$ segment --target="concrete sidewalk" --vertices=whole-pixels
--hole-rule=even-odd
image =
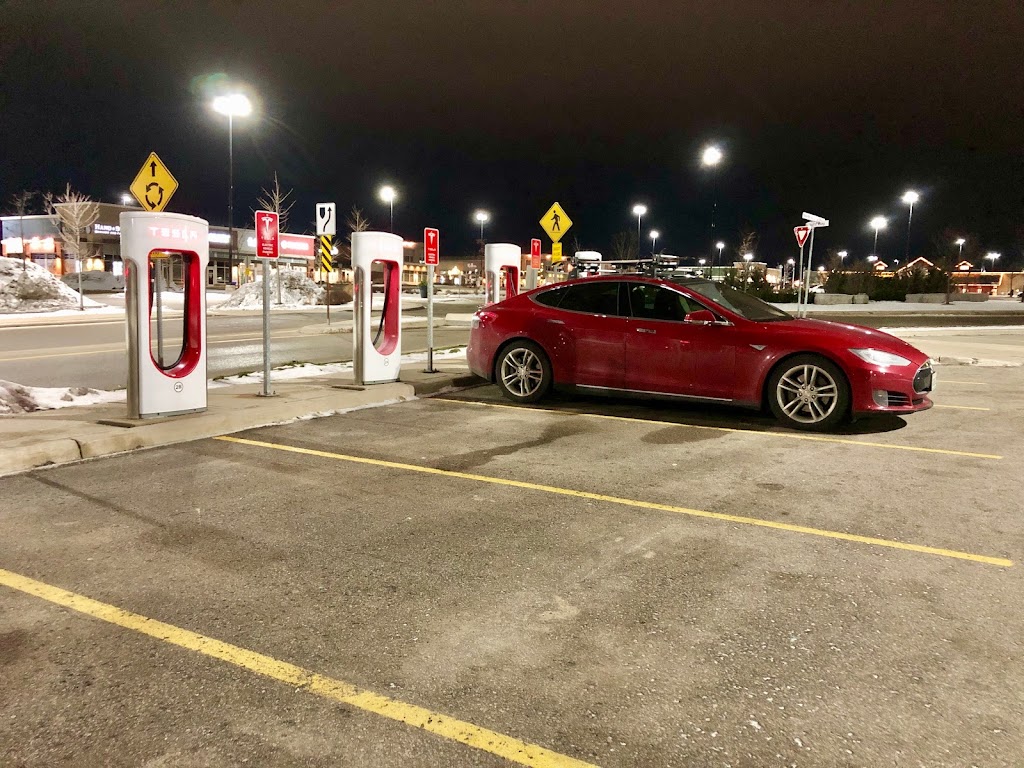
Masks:
[[[436,373],[425,373],[417,362],[402,368],[401,382],[360,387],[349,377],[286,380],[273,385],[277,397],[259,397],[260,383],[210,389],[206,412],[173,417],[142,420],[128,420],[124,403],[89,406],[0,417],[0,477],[36,468],[205,438],[288,421],[396,402],[471,385],[480,380],[469,373],[464,360],[435,360]]]

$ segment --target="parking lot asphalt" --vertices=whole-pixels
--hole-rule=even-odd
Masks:
[[[760,415],[737,410],[557,396],[537,407],[510,406],[489,385],[428,399],[21,475],[0,480],[0,764],[46,765],[671,766],[1015,766],[1024,763],[1024,601],[1020,472],[1023,368],[940,367],[936,409],[906,418],[861,420],[835,436],[787,432]]]

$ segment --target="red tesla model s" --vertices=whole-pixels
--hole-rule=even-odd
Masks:
[[[676,398],[761,409],[767,405],[780,421],[795,428],[825,431],[853,416],[879,412],[905,414],[930,408],[933,373],[929,358],[911,345],[883,332],[849,324],[796,318],[745,293],[705,279],[685,278],[671,281],[633,274],[567,281],[538,289],[483,308],[474,315],[467,356],[472,372],[497,384],[508,399],[523,403],[539,401],[554,385],[565,385],[584,392]]]

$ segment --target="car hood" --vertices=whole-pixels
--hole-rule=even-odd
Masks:
[[[831,341],[849,348],[872,348],[899,354],[919,364],[926,360],[927,356],[915,347],[899,338],[879,330],[853,324],[831,321],[803,318],[783,321],[770,324],[790,332],[817,338],[825,337]]]

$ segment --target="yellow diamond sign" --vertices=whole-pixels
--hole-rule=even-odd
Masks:
[[[541,226],[553,242],[557,243],[565,233],[572,226],[572,222],[557,201],[555,202],[539,222]]]
[[[162,212],[179,185],[177,181],[155,153],[151,153],[137,175],[129,190],[144,209],[151,212]]]

